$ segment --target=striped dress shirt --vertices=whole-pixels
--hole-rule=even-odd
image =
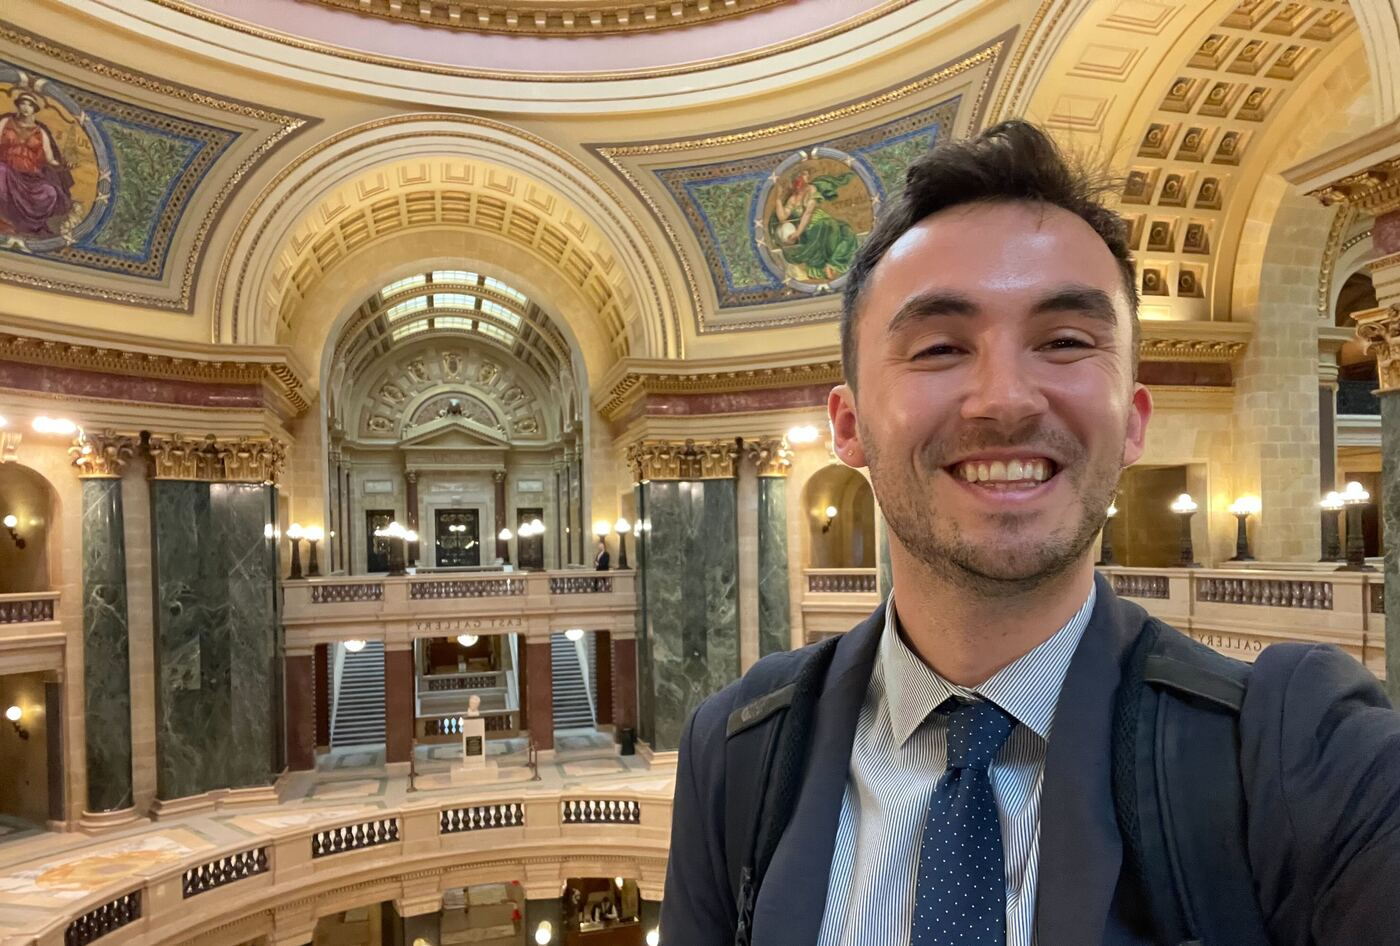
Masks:
[[[1016,720],[1012,733],[988,771],[1001,826],[1006,881],[1007,946],[1033,946],[1039,850],[1040,801],[1047,745],[1065,674],[1094,607],[1096,592],[1091,588],[1088,599],[1074,617],[1055,634],[975,688],[959,687],[933,672],[900,638],[892,593],[879,651],[857,724],[848,779],[840,814],[818,946],[893,946],[910,943],[918,859],[929,801],[947,766],[947,716],[934,711],[950,697],[991,700]]]

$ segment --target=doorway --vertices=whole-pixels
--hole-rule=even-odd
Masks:
[[[543,520],[544,509],[536,507],[517,507],[517,547],[518,567],[523,568],[541,570],[545,568],[544,553],[544,538],[542,533],[521,537],[520,527],[535,520]]]
[[[480,564],[480,552],[479,509],[445,508],[434,510],[435,566],[442,567],[476,566]]]
[[[384,510],[366,510],[366,532],[367,550],[366,569],[367,573],[386,572],[390,571],[389,552],[389,539],[376,537],[375,533],[389,525],[394,520],[394,509]]]

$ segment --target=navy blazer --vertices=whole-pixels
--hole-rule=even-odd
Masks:
[[[1400,721],[1374,677],[1349,656],[1329,645],[1278,644],[1265,650],[1255,663],[1241,715],[1241,768],[1248,805],[1248,845],[1260,906],[1275,946],[1372,946],[1400,941]],[[1121,889],[1123,853],[1111,786],[1111,717],[1122,661],[1146,617],[1141,608],[1118,598],[1100,575],[1096,608],[1068,668],[1048,748],[1041,806],[1040,860],[1035,927],[1038,946],[1138,946],[1152,942],[1137,926]],[[752,927],[752,946],[815,946],[824,911],[834,843],[859,711],[866,693],[885,620],[884,605],[838,643],[815,712],[811,753],[796,808],[761,885]],[[675,790],[672,837],[661,924],[665,946],[731,946],[735,936],[735,911],[724,848],[724,753],[727,719],[738,703],[736,683],[708,699],[694,713],[682,738]],[[765,661],[801,660],[800,651],[771,655]]]

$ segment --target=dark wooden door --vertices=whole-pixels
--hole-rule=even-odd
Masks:
[[[394,509],[384,510],[365,510],[366,524],[367,559],[366,570],[370,573],[390,571],[389,552],[389,539],[375,537],[375,532],[388,526],[394,520]]]
[[[480,565],[480,542],[479,509],[436,509],[434,514],[435,564],[441,567]]]

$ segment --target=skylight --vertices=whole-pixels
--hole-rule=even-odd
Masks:
[[[428,326],[426,321],[421,321],[400,327],[394,330],[392,334],[393,339],[397,341],[407,337],[427,330]]]
[[[438,316],[433,319],[434,328],[445,329],[471,330],[472,326],[472,320],[467,318],[452,316]]]
[[[384,286],[380,291],[381,297],[386,297],[394,293],[406,288],[423,285],[426,283],[426,276],[422,274],[418,274],[401,279]]]
[[[499,327],[483,321],[477,323],[477,330],[481,333],[495,338],[509,345],[513,344],[515,337],[510,333]]]
[[[514,328],[519,328],[521,324],[521,317],[500,305],[484,298],[481,302],[481,310],[502,320]]]
[[[435,308],[449,308],[474,309],[477,301],[475,296],[462,293],[433,293],[433,304]]]
[[[477,284],[478,274],[469,271],[451,270],[443,270],[441,271],[433,271],[431,275],[433,282],[439,283]]]
[[[427,309],[427,297],[419,296],[394,305],[385,311],[385,315],[392,322],[411,312]]]
[[[513,298],[523,304],[528,302],[526,295],[518,290],[504,283],[497,279],[487,276],[484,283],[487,287],[495,290]]]

